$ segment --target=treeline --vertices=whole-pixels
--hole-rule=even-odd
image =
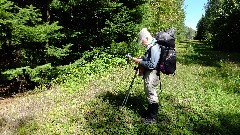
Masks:
[[[209,41],[210,44],[212,44],[214,49],[228,51],[233,51],[240,52],[240,45],[239,47],[240,41],[239,39],[240,35],[240,0],[208,0],[208,2],[205,8],[206,9],[205,14],[199,21],[197,27],[197,32],[196,39]]]
[[[0,0],[0,25],[1,29],[0,36],[0,69],[1,73],[0,78],[4,79],[4,72],[10,69],[23,68],[27,67],[28,68],[26,72],[39,66],[47,64],[55,67],[61,65],[66,65],[84,57],[86,51],[90,51],[94,48],[98,48],[102,51],[108,50],[109,54],[121,56],[129,52],[135,53],[137,50],[136,42],[137,34],[141,28],[146,27],[153,33],[171,27],[175,27],[177,30],[177,38],[179,39],[184,38],[184,21],[183,0],[156,0],[152,1],[148,0],[69,0],[47,0],[43,1],[37,0]],[[86,58],[91,59],[91,57],[87,57]]]
[[[196,34],[196,30],[195,30],[192,28],[187,26],[186,25],[184,30],[185,36],[184,35],[185,39],[189,40],[193,40],[195,38]]]

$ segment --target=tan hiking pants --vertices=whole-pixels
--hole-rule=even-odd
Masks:
[[[159,102],[158,97],[157,90],[157,86],[159,82],[159,76],[157,74],[157,70],[150,70],[146,71],[143,78],[144,80],[144,86],[145,94],[147,97],[149,104],[156,103],[158,103]]]

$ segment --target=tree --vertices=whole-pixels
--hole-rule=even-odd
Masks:
[[[210,35],[208,31],[208,24],[206,20],[205,16],[202,16],[202,17],[199,21],[197,25],[197,31],[196,35],[194,39],[199,40],[208,40],[209,38],[208,34],[209,35]]]
[[[185,38],[190,40],[194,39],[195,35],[196,35],[196,31],[193,29],[189,27],[185,26]]]
[[[215,49],[222,50],[232,51],[236,51],[240,52],[240,49],[238,37],[240,37],[239,29],[240,29],[240,1],[238,0],[209,0],[206,6],[205,20],[205,24],[209,25],[205,28],[206,30],[209,34],[209,40]]]
[[[160,30],[165,30],[171,27],[175,27],[177,30],[177,39],[183,39],[184,37],[185,36],[180,33],[184,33],[184,18],[185,16],[183,8],[182,9],[184,0],[155,0],[151,1],[151,4],[153,11],[152,11],[154,15],[153,24],[153,31],[156,32]]]
[[[0,5],[0,12],[1,16],[0,21],[0,26],[2,30],[0,34],[1,38],[0,41],[1,67],[2,71],[5,68],[14,68],[27,66],[31,66],[33,67],[39,65],[44,64],[46,59],[53,59],[50,57],[56,58],[62,56],[67,55],[68,45],[59,45],[63,48],[57,48],[60,46],[53,46],[57,44],[59,39],[61,39],[64,35],[60,33],[61,26],[58,26],[57,21],[51,24],[42,22],[41,13],[34,7],[30,5],[23,8],[17,6],[12,2],[5,0],[1,0]],[[45,48],[46,42],[51,42],[52,47]],[[60,52],[57,55],[56,52]],[[55,51],[49,51],[54,50]]]
[[[184,12],[182,8],[183,4],[183,0],[109,0],[102,0],[98,1],[94,0],[48,0],[44,1],[36,0],[1,0],[0,10],[1,18],[0,22],[1,32],[1,48],[0,50],[3,61],[2,66],[5,65],[4,68],[14,68],[28,66],[33,67],[47,63],[56,64],[67,64],[76,60],[83,55],[83,52],[90,51],[94,48],[101,48],[115,51],[108,51],[108,53],[112,53],[118,55],[123,55],[124,52],[120,52],[126,48],[130,50],[136,50],[136,40],[137,34],[141,28],[146,27],[154,34],[155,32],[173,27],[177,28],[177,39],[184,38],[184,24]],[[117,52],[114,50],[120,50]],[[118,47],[117,49],[113,47]]]

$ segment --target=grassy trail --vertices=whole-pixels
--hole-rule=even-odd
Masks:
[[[176,76],[161,76],[162,86],[162,91],[158,90],[160,102],[159,119],[157,124],[149,125],[142,124],[140,115],[147,105],[143,90],[143,83],[141,77],[137,77],[133,86],[129,99],[125,108],[120,107],[125,95],[125,92],[129,86],[134,73],[133,66],[112,69],[100,75],[90,75],[87,80],[82,81],[82,78],[77,78],[72,75],[67,76],[63,83],[49,90],[22,97],[17,97],[10,103],[0,104],[0,134],[97,134],[194,134],[238,134],[240,130],[240,54],[227,53],[215,51],[203,43],[191,41],[193,42],[182,42],[177,45],[178,57]]]

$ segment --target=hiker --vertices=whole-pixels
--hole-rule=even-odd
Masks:
[[[157,91],[157,86],[159,82],[159,78],[160,72],[157,68],[158,62],[160,58],[161,49],[160,48],[158,45],[154,45],[156,44],[156,39],[152,37],[150,33],[147,29],[148,28],[143,28],[138,34],[138,43],[143,45],[146,47],[146,51],[144,56],[141,58],[133,58],[132,60],[140,66],[138,67],[142,67],[144,70],[143,74],[144,86],[145,93],[149,104],[144,116],[143,115],[142,121],[145,123],[156,123],[157,119],[158,109],[158,101],[159,103]]]

